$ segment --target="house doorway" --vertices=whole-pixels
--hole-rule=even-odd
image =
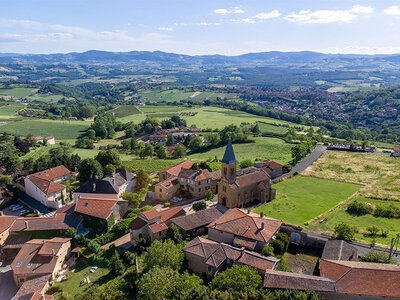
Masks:
[[[226,198],[224,195],[222,198],[222,205],[225,206],[226,206]]]

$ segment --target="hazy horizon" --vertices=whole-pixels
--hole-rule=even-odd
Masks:
[[[397,32],[400,27],[400,4],[398,0],[354,0],[320,1],[314,0],[294,1],[247,1],[231,0],[212,1],[154,0],[145,2],[123,0],[107,1],[103,0],[67,1],[39,0],[35,1],[21,0],[17,2],[8,0],[2,2],[0,14],[0,53],[39,54],[82,52],[93,49],[116,52],[139,51],[160,51],[192,55],[206,55],[210,54],[235,55],[250,53],[276,51],[286,52],[311,51],[323,53],[360,54],[389,54],[400,53],[400,37]]]

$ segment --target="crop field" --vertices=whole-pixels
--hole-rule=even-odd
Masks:
[[[26,136],[29,134],[36,136],[41,136],[45,137],[50,136],[55,136],[56,139],[72,139],[76,138],[85,130],[90,126],[90,122],[80,121],[49,120],[45,119],[24,119],[19,121],[10,121],[3,125],[0,125],[0,132],[5,132],[19,136]]]
[[[302,174],[321,178],[332,179],[342,181],[360,183],[365,185],[360,191],[363,196],[367,197],[391,200],[400,201],[400,159],[394,157],[377,155],[335,151],[327,151],[317,161]]]
[[[263,212],[266,216],[284,221],[290,223],[302,225],[306,222],[318,216],[334,207],[341,202],[347,199],[360,189],[360,185],[345,183],[322,179],[300,176],[295,177],[272,185],[277,191],[276,199],[264,205],[261,205],[253,210],[257,213]]]
[[[359,216],[350,214],[346,212],[347,205],[341,205],[327,216],[327,220],[322,223],[316,222],[311,224],[306,228],[317,232],[330,234],[334,233],[334,228],[336,224],[343,222],[356,227],[357,231],[355,234],[355,239],[361,241],[369,243],[375,239],[377,243],[386,246],[390,244],[391,238],[400,232],[400,218],[394,218],[376,217],[370,214]],[[366,198],[358,195],[355,199],[363,202],[367,202],[373,205],[381,204],[388,205],[392,205],[400,209],[400,203],[395,201],[388,201]],[[387,237],[378,236],[373,238],[367,234],[367,228],[371,226],[372,224],[380,229],[388,230],[389,232]]]
[[[284,164],[287,164],[291,159],[291,151],[292,145],[285,142],[280,139],[276,138],[262,137],[255,137],[255,143],[235,144],[233,146],[235,152],[236,158],[239,161],[247,159],[256,160],[276,160],[280,161]],[[189,156],[190,159],[205,160],[210,159],[214,159],[215,155],[218,159],[222,159],[225,149],[225,145],[205,152],[193,154]]]
[[[123,167],[132,172],[133,171],[141,169],[147,172],[157,172],[172,166],[178,163],[184,159],[138,159],[124,160],[121,158],[123,160],[122,165]]]
[[[120,118],[141,113],[135,106],[131,105],[122,105],[124,106],[119,106],[119,107],[111,111],[112,112],[113,112],[116,118]]]
[[[181,90],[175,89],[171,90],[161,91],[144,91],[140,92],[140,96],[147,98],[148,101],[157,102],[173,102],[182,100],[189,99],[192,94],[193,96],[193,92],[186,92]]]
[[[0,105],[0,118],[17,117],[18,117],[17,112],[25,107],[25,105],[17,103],[9,103],[11,104]]]

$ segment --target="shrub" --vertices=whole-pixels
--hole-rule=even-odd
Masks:
[[[100,252],[101,248],[100,244],[97,241],[93,240],[89,242],[87,246],[88,250],[94,253],[96,253]]]
[[[197,202],[192,205],[192,209],[195,211],[198,211],[203,210],[207,208],[207,204],[203,201],[199,201],[201,202]]]
[[[392,258],[393,259],[389,259],[389,257],[388,253],[379,251],[376,251],[372,249],[364,255],[359,257],[361,260],[362,261],[367,262],[382,263],[386,263],[386,264],[390,263],[394,263],[397,261]]]
[[[347,224],[343,222],[340,222],[342,223],[337,224],[334,229],[335,235],[338,237],[336,238],[347,240],[352,240],[354,236],[354,229]]]
[[[353,202],[349,204],[346,211],[351,214],[358,215],[364,215],[368,214],[372,212],[372,207],[364,203],[357,201],[353,201]]]
[[[262,254],[266,256],[274,256],[274,248],[272,246],[268,245],[266,246],[264,246],[262,250]]]
[[[275,255],[283,255],[285,252],[285,243],[283,241],[276,239],[277,240],[272,240],[269,245],[273,248],[273,253],[274,251]]]
[[[173,224],[170,224],[166,231],[166,233],[165,238],[173,241],[178,244],[182,242],[182,238],[180,233],[176,225],[172,223]]]
[[[170,207],[171,205],[171,203],[170,202],[166,202],[165,204],[164,202],[164,207]]]
[[[206,200],[208,201],[213,199],[215,195],[213,193],[210,188],[209,191],[208,189],[206,193],[205,197],[206,195]]]
[[[371,227],[367,227],[367,230],[369,234],[369,236],[374,237],[376,237],[378,235],[379,229],[378,227],[374,226],[369,226]]]

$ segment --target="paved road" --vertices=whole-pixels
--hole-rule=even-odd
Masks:
[[[278,178],[274,179],[274,182],[293,176],[295,172],[300,173],[304,171],[304,170],[312,164],[326,151],[327,147],[322,145],[318,145],[313,151],[298,163],[293,167],[291,172],[284,174]]]

